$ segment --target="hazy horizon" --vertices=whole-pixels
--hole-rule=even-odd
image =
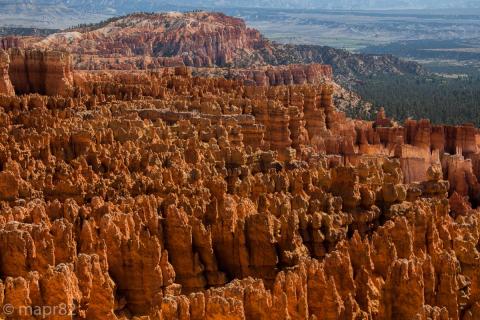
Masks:
[[[188,0],[166,1],[162,0],[158,1],[148,0],[22,0],[18,1],[4,0],[0,0],[0,10],[5,9],[14,9],[14,11],[24,11],[33,10],[37,7],[50,7],[56,10],[62,10],[66,9],[86,11],[84,10],[114,14],[130,12],[133,10],[143,11],[162,10],[169,7],[202,8],[267,8],[290,9],[331,9],[354,10],[375,10],[398,9],[417,9],[480,8],[480,0],[397,0],[338,0],[334,1],[328,0],[258,0],[253,3],[249,0]]]

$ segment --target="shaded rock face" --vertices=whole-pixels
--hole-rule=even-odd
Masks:
[[[9,76],[9,65],[10,61],[8,53],[1,49],[0,50],[0,94],[11,96],[16,94],[15,93]]]
[[[348,119],[332,103],[333,87],[328,83],[268,86],[244,85],[244,80],[192,77],[190,68],[181,67],[152,72],[74,72],[72,97],[38,95],[0,96],[0,307],[10,303],[14,311],[6,319],[33,319],[19,314],[24,306],[65,306],[80,319],[231,319],[478,319],[480,315],[480,226],[480,211],[472,206],[478,183],[478,133],[473,127],[432,127],[428,121],[408,122],[402,127],[395,125],[382,113],[375,123]],[[455,146],[456,155],[447,153]]]
[[[54,96],[56,95],[69,96],[73,93],[73,76],[71,68],[71,60],[69,54],[64,53],[57,51],[48,51],[32,49],[16,49],[9,49],[10,57],[10,63],[9,76],[17,94],[21,94],[36,93]]]
[[[23,41],[21,37],[11,36],[7,36],[5,37],[1,37],[0,40],[0,49],[7,51],[12,48],[22,48],[25,46]]]

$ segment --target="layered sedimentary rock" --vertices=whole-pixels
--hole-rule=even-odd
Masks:
[[[298,65],[272,66],[256,69],[229,69],[226,78],[243,80],[245,84],[249,85],[264,86],[293,85],[291,84],[319,84],[333,78],[332,66],[316,64],[309,64],[307,65]]]
[[[69,96],[73,94],[73,76],[71,64],[71,59],[69,54],[58,51],[33,50],[29,49],[24,50],[15,48],[9,50],[10,58],[10,68],[9,73],[11,81],[18,95],[19,94],[36,93],[54,96],[54,95]]]
[[[218,13],[197,12],[193,13],[172,13],[157,14],[135,14],[112,20],[98,28],[83,28],[69,30],[49,36],[34,45],[40,48],[55,47],[76,54],[76,65],[81,69],[101,68],[106,61],[115,69],[123,69],[129,66],[134,68],[141,67],[156,67],[183,64],[190,66],[225,66],[229,65],[248,66],[262,58],[257,50],[265,45],[266,41],[257,30],[248,28],[243,20]],[[88,56],[96,55],[99,59],[89,60]],[[137,57],[150,57],[145,59]]]
[[[7,95],[12,96],[10,95],[15,95],[15,92],[11,83],[8,71],[9,71],[9,65],[10,61],[8,53],[1,49],[0,50],[0,94]]]
[[[150,72],[74,72],[71,97],[37,95],[0,97],[0,276],[0,307],[9,304],[13,309],[6,319],[21,319],[26,306],[64,306],[79,319],[228,319],[474,319],[480,318],[479,236],[480,212],[477,208],[479,157],[477,129],[467,125],[458,127],[433,126],[427,121],[408,121],[403,128],[381,113],[375,122],[348,119],[332,104],[333,87],[328,83],[268,86],[246,85],[243,80],[192,77],[190,69],[181,67]]]
[[[216,124],[236,116],[243,133],[248,132],[247,137],[257,136],[251,130],[261,133],[263,140],[246,138],[249,143],[259,146],[258,142],[265,141],[266,146],[285,154],[289,153],[288,149],[292,148],[301,153],[308,153],[311,148],[320,153],[343,156],[345,162],[355,164],[362,158],[378,155],[396,157],[400,160],[406,183],[426,181],[428,167],[442,164],[444,177],[452,182],[452,193],[456,188],[462,194],[474,197],[477,186],[476,177],[479,173],[479,152],[477,144],[478,130],[468,125],[460,126],[434,126],[427,120],[416,121],[408,120],[403,127],[393,123],[381,112],[375,122],[355,121],[348,120],[343,113],[336,111],[333,105],[333,88],[327,81],[317,85],[285,86],[260,86],[244,85],[241,80],[229,81],[222,79],[187,78],[191,73],[185,68],[166,68],[160,72],[150,73],[138,72],[134,73],[112,72],[97,73],[77,72],[74,81],[79,94],[96,94],[104,100],[106,96],[114,96],[118,99],[139,99],[144,95],[164,99],[166,90],[161,88],[165,76],[188,75],[172,81],[169,85],[174,87],[177,95],[195,91],[194,86],[202,85],[210,88],[210,93],[202,93],[189,107],[163,102],[161,114],[154,115],[154,119],[159,118],[172,123],[184,119],[207,117],[210,122]],[[462,170],[448,169],[448,163],[458,163],[464,161],[472,164],[458,165]],[[216,87],[226,92],[215,98]],[[446,159],[457,154],[455,162]],[[115,78],[122,83],[115,85]]]
[[[83,70],[101,70],[105,69],[124,70],[151,70],[163,67],[173,67],[183,65],[201,67],[253,68],[257,82],[265,78],[260,69],[273,65],[308,64],[315,63],[334,66],[336,79],[351,84],[360,76],[367,76],[380,73],[397,74],[424,74],[425,70],[418,63],[406,61],[387,55],[374,55],[354,54],[344,50],[314,45],[286,45],[273,42],[263,37],[258,30],[247,28],[243,20],[218,13],[200,12],[192,12],[184,13],[173,12],[157,14],[136,13],[122,17],[118,17],[93,25],[69,29],[44,37],[0,38],[0,46],[6,49],[14,47],[25,48],[56,49],[72,53],[75,68]],[[288,84],[289,75],[282,76],[283,84]],[[253,76],[247,71],[249,77]]]
[[[191,68],[193,75],[201,77],[220,77],[233,80],[241,80],[245,85],[266,86],[292,85],[295,84],[320,84],[328,81],[332,81],[333,77],[333,71],[331,66],[315,63],[309,64],[298,64],[269,66],[246,68]]]
[[[4,37],[0,37],[0,49],[2,49],[6,51],[12,48],[23,48],[27,45],[24,43],[24,39],[26,40],[27,38],[12,36],[8,36]],[[32,42],[34,42],[38,41],[38,38],[34,38],[33,37]]]

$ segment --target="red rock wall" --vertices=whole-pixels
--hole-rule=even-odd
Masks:
[[[53,96],[58,95],[65,96],[69,96],[73,94],[73,74],[71,68],[71,60],[68,54],[56,51],[52,51],[12,49],[10,51],[10,66],[9,75],[17,94],[38,93]]]
[[[6,37],[0,37],[0,49],[6,50],[6,51],[13,48],[24,48],[25,44],[23,38],[19,37],[12,36],[8,36]]]

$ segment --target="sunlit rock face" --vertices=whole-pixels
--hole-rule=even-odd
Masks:
[[[12,85],[9,74],[9,69],[10,59],[8,53],[1,49],[0,50],[0,94],[1,94],[9,96],[15,95],[15,92]]]
[[[72,53],[75,58],[75,67],[82,69],[102,69],[107,67],[115,69],[121,69],[185,65],[198,67],[227,66],[250,66],[254,64],[266,64],[259,49],[264,49],[270,46],[269,42],[262,36],[258,30],[247,28],[243,20],[218,13],[197,12],[193,13],[172,13],[153,14],[139,13],[111,20],[103,24],[90,28],[79,28],[53,34],[44,38],[32,38],[17,40],[5,40],[3,46],[8,48],[16,47],[18,42],[30,48],[55,49]]]
[[[480,311],[479,240],[480,212],[478,208],[480,159],[478,130],[471,126],[435,126],[426,120],[395,123],[382,111],[374,122],[348,119],[332,102],[336,88],[330,80],[331,69],[321,65],[298,65],[235,70],[235,75],[183,66],[146,71],[73,71],[67,52],[23,49],[0,54],[0,164],[0,304],[8,319],[33,319],[20,312],[34,306],[64,306],[79,319],[479,319]],[[242,38],[231,31],[223,34],[217,30],[219,37]],[[213,24],[220,16],[204,17]],[[6,91],[1,84],[11,82]],[[51,319],[67,319],[57,314]],[[188,41],[194,42],[196,30]]]
[[[480,213],[472,207],[468,196],[477,192],[476,164],[476,131],[470,127],[432,127],[428,121],[408,122],[402,128],[381,114],[375,123],[348,119],[332,105],[332,87],[326,82],[317,84],[267,86],[245,85],[243,80],[192,77],[189,68],[168,68],[155,73],[137,72],[72,72],[72,96],[3,96],[0,102],[4,141],[1,145],[0,199],[3,207],[0,219],[0,247],[1,303],[16,306],[65,304],[84,319],[127,319],[142,315],[154,319],[211,319],[219,317],[237,319],[348,319],[435,318],[442,317],[474,319],[478,316],[477,226]],[[458,146],[456,155],[445,154],[438,146]]]

